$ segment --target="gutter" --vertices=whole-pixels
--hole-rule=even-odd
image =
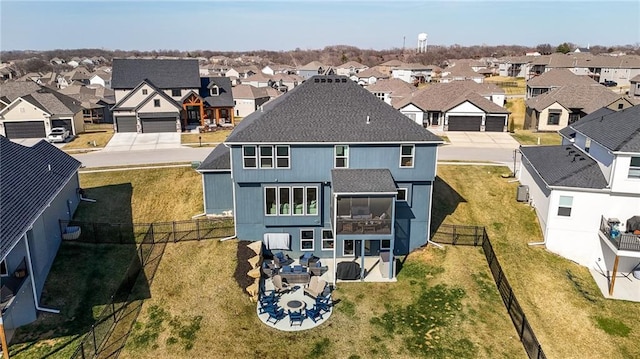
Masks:
[[[30,250],[28,243],[28,239],[25,233],[23,237],[25,241],[25,245],[27,254],[27,261],[29,268],[29,275],[31,279],[32,289],[34,300],[34,305],[37,310],[46,312],[50,313],[59,314],[60,310],[49,308],[41,307],[38,302],[34,274],[31,257]]]

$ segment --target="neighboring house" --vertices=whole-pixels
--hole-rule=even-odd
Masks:
[[[501,59],[498,65],[498,72],[500,76],[509,77],[518,77],[525,78],[530,72],[530,63],[536,56],[519,56],[515,57],[507,57]]]
[[[46,280],[61,242],[60,220],[71,220],[80,200],[78,170],[82,163],[45,141],[41,141],[31,147],[26,147],[12,142],[4,137],[0,136],[0,184],[0,215],[1,219],[0,224],[0,278],[2,296],[0,300],[1,322],[8,343],[17,328],[35,321],[39,311],[49,310],[40,306],[40,300]]]
[[[206,77],[201,79],[201,86],[199,94],[200,99],[192,94],[190,99],[184,101],[184,111],[193,111],[194,109],[190,107],[189,101],[195,100],[196,104],[199,100],[203,104],[204,120],[204,125],[215,125],[225,127],[231,127],[235,125],[234,112],[234,97],[233,97],[231,80],[226,77]],[[186,113],[186,118],[190,119],[194,118],[193,114]]]
[[[111,108],[115,103],[115,99],[113,90],[107,89],[99,85],[91,85],[87,86],[81,85],[72,85],[58,91],[79,101],[83,111],[83,123],[113,123]]]
[[[474,71],[469,61],[459,60],[453,63],[442,71],[440,82],[445,83],[456,81],[460,81],[471,80],[478,83],[483,83],[485,76]]]
[[[339,75],[343,75],[349,77],[358,73],[361,71],[368,69],[368,66],[367,66],[355,61],[349,61],[345,63],[336,67],[336,74]]]
[[[529,99],[545,93],[553,89],[568,85],[582,84],[583,85],[595,85],[598,83],[588,76],[577,75],[566,69],[553,69],[530,79],[526,83],[526,98]]]
[[[441,139],[408,119],[347,78],[340,76],[314,76],[244,119],[223,144],[215,148],[197,169],[203,175],[204,207],[207,215],[233,213],[238,238],[255,241],[266,241],[267,248],[284,248],[293,259],[308,251],[326,261],[335,257],[359,262],[364,272],[364,257],[390,256],[390,264],[395,262],[394,257],[404,255],[426,244],[429,236],[433,186],[436,173],[437,146],[442,143]],[[394,265],[382,274],[388,278],[395,278]]]
[[[355,82],[362,86],[367,86],[375,83],[381,79],[387,79],[391,77],[386,74],[382,73],[378,71],[374,68],[368,68],[370,69],[363,70],[356,74],[351,76],[350,79]]]
[[[298,68],[297,69],[297,75],[301,77],[305,80],[313,76],[325,74],[325,73],[330,67],[318,61],[313,61],[303,66]]]
[[[526,107],[524,129],[543,131],[557,131],[602,107],[607,107],[613,110],[618,110],[630,107],[634,105],[628,97],[617,94],[601,85],[594,82],[590,85],[566,85],[537,96],[526,101]]]
[[[33,84],[25,85],[20,82],[4,83],[0,89],[0,96],[7,105],[0,112],[0,135],[11,139],[28,138],[44,138],[55,127],[65,127],[74,135],[84,132],[83,113],[80,102],[55,90]]]
[[[425,65],[417,63],[410,63],[401,65],[391,70],[392,77],[414,85],[431,81],[431,75],[432,67],[429,65]]]
[[[266,87],[259,88],[249,85],[242,85],[233,86],[232,90],[235,103],[235,116],[240,117],[246,117],[257,110],[257,109],[272,98],[268,95]]]
[[[51,59],[50,62],[51,65],[61,65],[65,63],[64,59],[61,59],[57,57],[55,57]]]
[[[630,79],[629,97],[638,98],[640,97],[640,74]]]
[[[414,92],[392,105],[417,123],[426,127],[446,131],[475,131],[498,132],[506,131],[508,122],[509,112],[503,106],[505,99],[505,92],[493,84],[480,84],[470,80],[435,84]]]
[[[271,77],[272,82],[271,83],[271,87],[281,92],[286,92],[294,88],[303,82],[303,78],[297,75],[293,74],[288,74],[278,73]]]
[[[260,73],[254,74],[246,78],[242,79],[239,80],[240,83],[253,86],[256,87],[266,87],[270,86],[272,79],[272,77],[261,72]]]
[[[89,77],[89,84],[92,85],[100,85],[106,88],[111,88],[111,75],[110,73],[102,72],[101,71],[93,74]]]
[[[387,75],[390,77],[392,73],[393,69],[403,66],[405,63],[399,60],[390,60],[373,67],[377,72]]]
[[[197,59],[113,59],[113,65],[111,86],[115,93],[115,99],[116,103],[112,109],[114,118],[114,127],[117,132],[136,132],[140,133],[159,132],[179,132],[183,129],[205,125],[204,110],[204,104],[199,94],[201,85]]]
[[[606,109],[596,111],[560,131],[563,137],[561,145],[521,147],[522,159],[518,176],[520,183],[528,188],[529,202],[535,209],[544,239],[543,243],[548,250],[589,268],[598,268],[611,274],[611,279],[616,278],[616,270],[629,273],[640,260],[639,236],[624,232],[630,229],[625,227],[627,219],[640,214],[640,120],[640,105],[616,112]],[[620,221],[620,233],[616,235],[611,229],[613,221]]]
[[[67,65],[73,67],[71,68],[75,68],[79,66],[80,64],[79,60],[73,59],[66,63]]]
[[[399,101],[411,95],[411,93],[417,90],[416,87],[400,79],[394,78],[392,79],[381,79],[369,86],[365,87],[368,91],[374,94],[378,98],[390,105],[394,105]]]

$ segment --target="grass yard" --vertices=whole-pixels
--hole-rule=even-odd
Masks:
[[[507,95],[514,95],[525,94],[526,88],[526,80],[523,78],[508,77],[498,76],[493,76],[484,79],[485,82],[490,83],[495,83],[503,89]]]
[[[517,130],[510,135],[522,145],[537,145],[539,140],[541,145],[560,145],[562,141],[561,142],[561,137],[558,133],[554,132],[536,132],[528,130]]]
[[[79,134],[70,142],[64,145],[63,148],[65,150],[72,150],[85,149],[100,148],[105,146],[109,142],[113,135],[113,129],[103,128],[105,129],[88,130],[84,133]]]
[[[524,125],[525,112],[526,108],[525,103],[523,98],[510,98],[512,99],[507,99],[505,105],[506,109],[510,111],[509,120],[511,122],[513,122],[513,129],[516,130],[522,129]],[[509,130],[511,130],[511,126],[509,126]]]
[[[202,143],[219,143],[224,141],[230,134],[232,130],[219,130],[214,132],[198,133],[186,133],[181,135],[181,144],[199,144],[201,138]]]
[[[514,201],[518,183],[511,183],[500,177],[504,169],[497,167],[449,166],[439,166],[438,171],[440,177],[464,199],[450,215],[445,216],[445,223],[478,223],[486,226],[499,260],[516,295],[546,353],[548,358],[627,358],[640,357],[640,331],[633,329],[640,320],[640,306],[636,303],[604,299],[587,269],[553,254],[540,247],[530,247],[526,243],[542,241],[542,237],[534,212],[529,206]],[[441,209],[434,207],[434,213],[447,213]],[[439,192],[436,186],[434,197]]]

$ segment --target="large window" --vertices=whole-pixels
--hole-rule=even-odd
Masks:
[[[559,216],[563,216],[570,217],[571,215],[573,197],[569,196],[560,196],[559,199],[558,214]]]
[[[401,167],[412,168],[414,165],[414,155],[415,149],[414,145],[401,145],[400,166]]]
[[[264,201],[265,205],[264,209],[267,216],[310,215],[315,215],[318,213],[317,204],[317,197],[318,187],[312,186],[305,187],[299,186],[290,187],[288,186],[282,186],[278,187],[265,187],[265,194]]]
[[[276,148],[276,167],[279,168],[289,168],[290,166],[290,157],[289,146],[281,145],[279,146],[275,146]]]
[[[181,96],[181,89],[174,89],[170,90],[172,91],[172,97],[177,97]]]
[[[549,110],[547,124],[550,125],[559,125],[561,112],[560,110]]]
[[[629,178],[640,178],[640,157],[631,157],[631,158],[628,175]]]
[[[273,168],[273,146],[259,146],[260,164],[260,168]]]
[[[328,229],[323,229],[322,232],[322,250],[333,250],[334,248],[334,242],[332,230]]]
[[[257,166],[257,159],[256,146],[243,146],[243,167],[246,168],[256,168]]]
[[[300,243],[301,251],[313,251],[314,249],[314,230],[312,229],[302,229],[300,232]]]
[[[335,156],[334,167],[337,168],[348,168],[348,163],[349,163],[348,159],[349,147],[348,145],[336,145],[335,148]]]

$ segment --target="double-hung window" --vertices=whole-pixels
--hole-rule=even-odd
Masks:
[[[322,250],[333,250],[334,248],[334,242],[332,230],[328,229],[322,229]]]
[[[300,246],[301,251],[313,251],[314,249],[314,230],[312,229],[302,229],[300,232]]]
[[[415,147],[414,145],[401,145],[400,158],[400,167],[407,168],[412,168],[414,167],[414,163]]]
[[[337,168],[348,168],[349,166],[349,155],[348,157],[349,151],[349,146],[347,145],[336,145],[334,149],[334,167]]]
[[[289,146],[283,145],[277,145],[279,146],[275,146],[276,158],[276,168],[290,168],[290,153]]]
[[[257,168],[257,159],[256,146],[243,146],[243,168]]]
[[[318,193],[318,186],[280,186],[278,187],[265,187],[264,202],[264,213],[268,216],[281,216],[296,215],[300,216],[307,215],[318,215],[318,205],[317,201]]]
[[[279,214],[282,215],[289,215],[291,212],[290,204],[291,202],[291,189],[288,187],[279,187],[279,203],[280,209]]]
[[[640,157],[631,157],[628,175],[629,178],[640,178]]]
[[[572,206],[573,198],[572,196],[559,196],[558,216],[563,216],[570,217],[571,215]]]
[[[273,168],[273,146],[259,146],[260,164],[260,168]]]
[[[548,116],[547,125],[559,125],[560,121],[560,117],[562,112],[561,110],[549,110]]]

